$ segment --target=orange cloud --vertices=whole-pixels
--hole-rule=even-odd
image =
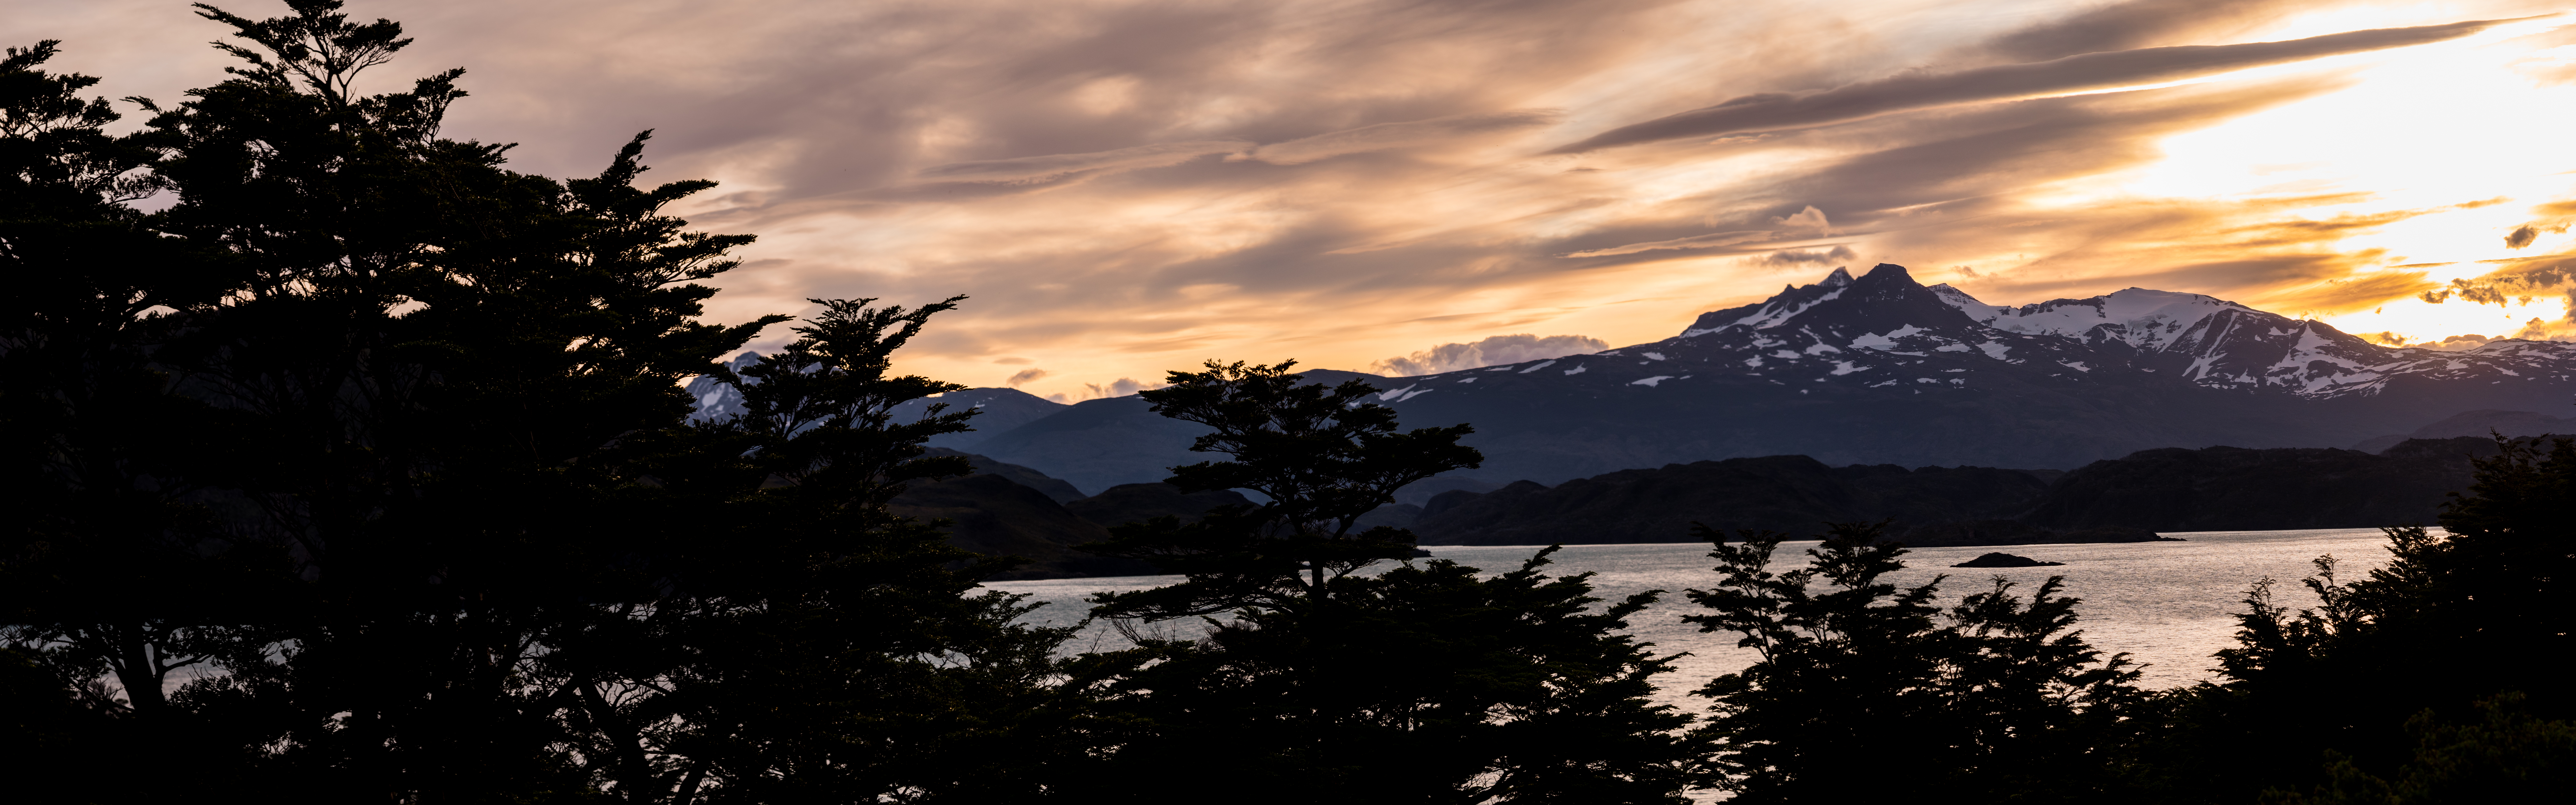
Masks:
[[[1780,274],[1880,260],[1933,267],[1997,304],[2142,286],[2224,295],[2293,312],[2352,310],[2425,292],[2543,294],[2541,262],[2477,264],[2526,225],[2525,249],[2563,251],[2548,235],[2576,203],[2543,204],[2523,214],[2478,198],[2562,198],[2569,187],[2502,186],[2414,200],[2366,166],[2297,154],[2267,162],[2322,167],[2238,187],[2217,177],[2150,183],[2195,133],[2388,90],[2368,65],[2412,48],[2490,47],[2538,54],[2555,40],[2478,45],[2490,19],[2529,13],[2513,0],[2424,12],[2346,0],[2135,0],[2027,15],[1960,17],[1877,0],[1760,4],[1690,0],[1344,3],[951,0],[930,4],[782,0],[750,15],[726,5],[456,2],[387,9],[418,41],[382,80],[463,64],[473,94],[450,115],[452,135],[513,143],[516,170],[587,175],[636,129],[655,128],[654,177],[720,179],[722,197],[683,212],[701,228],[761,235],[710,310],[727,321],[805,309],[806,297],[971,298],[907,349],[904,369],[975,385],[1017,384],[1039,394],[1104,395],[1213,356],[1346,368],[1505,332],[1578,333],[1615,345],[1670,336],[1700,311],[1771,292]],[[203,41],[221,34],[176,5],[102,2],[40,5],[11,22],[66,42],[65,68],[106,76],[101,94],[169,97],[225,77]],[[2475,230],[2476,254],[2399,247],[2391,237],[2454,225]],[[2311,137],[2372,138],[2385,126],[2311,132]],[[2388,148],[2381,161],[2448,159],[2444,154]],[[1622,148],[1535,157],[1571,141]],[[2102,92],[2196,75],[2205,84]],[[2549,94],[2515,108],[2576,108]]]

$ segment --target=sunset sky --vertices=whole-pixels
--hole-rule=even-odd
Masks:
[[[1084,400],[1217,357],[1357,370],[1449,343],[1520,333],[1630,344],[1674,336],[1699,312],[1749,302],[1840,267],[1892,262],[2000,305],[2094,295],[2132,286],[2202,293],[2414,343],[2457,335],[2576,338],[2567,283],[2576,253],[2576,17],[2551,4],[2138,0],[2123,3],[1725,0],[1721,2],[1032,2],[354,0],[351,14],[399,20],[418,43],[361,83],[383,92],[448,66],[469,69],[449,136],[516,143],[515,169],[558,176],[595,173],[635,130],[654,129],[649,180],[711,177],[723,185],[681,212],[703,229],[759,235],[711,308],[717,320],[812,311],[805,297],[876,297],[907,304],[969,294],[904,355],[903,368],[946,380]],[[10,45],[64,39],[53,68],[104,76],[97,94],[162,99],[219,80],[227,59],[204,44],[225,32],[169,0],[16,0],[0,25]],[[230,0],[216,4],[253,18],[283,14],[282,3]]]

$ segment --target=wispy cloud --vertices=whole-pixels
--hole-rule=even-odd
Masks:
[[[1473,342],[1443,344],[1405,356],[1393,357],[1372,363],[1370,370],[1392,376],[1417,376],[1595,352],[1607,349],[1611,345],[1600,339],[1579,335],[1538,336],[1533,334],[1510,334],[1490,337]]]
[[[1844,123],[1904,111],[1969,103],[2066,94],[2179,81],[2250,68],[2349,53],[2426,44],[2470,35],[2510,20],[2483,20],[2426,26],[2355,31],[2286,41],[2207,46],[2176,46],[2080,54],[2042,62],[2004,65],[1944,73],[1910,72],[1811,93],[1769,93],[1741,96],[1720,104],[1620,127],[1556,149],[1552,153],[1576,153],[1644,142]]]
[[[1724,232],[1571,252],[1564,256],[1575,258],[1618,256],[1665,250],[1690,250],[1726,247],[1746,243],[1773,240],[1778,234],[1769,230]]]
[[[1047,179],[1079,173],[1161,167],[1177,164],[1213,154],[1240,153],[1253,147],[1254,143],[1232,140],[1208,140],[1145,145],[1091,153],[1045,155],[950,163],[923,168],[917,174],[924,179],[940,181],[987,182],[1008,182]]]
[[[652,179],[708,177],[724,186],[682,213],[706,230],[760,234],[709,309],[726,321],[805,309],[807,297],[972,298],[938,320],[901,355],[905,371],[1074,399],[1127,393],[1203,359],[1301,360],[1308,366],[1457,365],[1432,345],[1489,345],[1492,333],[1572,333],[1611,346],[1665,337],[1703,310],[1743,302],[1840,262],[1895,261],[2001,304],[2149,285],[2316,313],[2412,306],[2479,317],[2436,333],[2491,332],[2504,318],[2461,300],[2474,287],[2548,303],[2538,263],[2478,263],[2566,253],[2576,187],[2550,137],[2575,125],[2576,85],[2556,79],[2563,37],[2464,42],[2462,36],[2544,8],[2522,0],[2415,9],[2353,0],[2170,0],[1998,6],[1971,16],[1888,0],[1745,3],[1738,0],[1332,0],[1320,3],[1118,0],[779,0],[750,15],[723,4],[465,1],[405,6],[354,1],[352,13],[399,18],[420,44],[369,74],[385,90],[449,65],[469,68],[451,134],[511,143],[514,169],[557,176],[592,174],[633,131],[655,128]],[[223,77],[212,26],[163,0],[37,0],[9,18],[13,31],[66,40],[63,67],[107,76],[100,95],[170,98]],[[2227,72],[2367,52],[2297,71]]]
[[[1241,157],[1277,164],[1292,165],[1348,154],[1422,146],[1455,144],[1463,139],[1485,134],[1498,134],[1551,125],[1563,118],[1561,110],[1515,110],[1496,113],[1462,115],[1430,120],[1379,124],[1261,146]]]

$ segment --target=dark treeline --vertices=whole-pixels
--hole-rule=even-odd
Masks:
[[[1212,460],[1171,470],[1181,491],[1256,490],[1264,502],[1119,526],[1089,552],[1187,577],[1175,586],[1098,596],[1094,612],[1135,640],[1113,653],[1067,652],[1074,629],[1026,626],[1019,598],[977,588],[1022,560],[955,549],[940,526],[887,511],[906,484],[967,474],[966,459],[926,453],[926,439],[967,429],[968,412],[891,413],[956,385],[892,373],[889,357],[961,297],[909,308],[824,299],[787,348],[737,372],[715,362],[785,315],[725,326],[700,320],[708,286],[751,237],[697,232],[662,210],[712,183],[640,185],[642,134],[593,177],[559,180],[509,171],[503,146],[440,137],[462,70],[433,75],[396,94],[352,95],[352,80],[409,44],[395,23],[349,21],[334,0],[291,0],[292,14],[263,21],[198,7],[237,36],[231,77],[169,106],[128,98],[148,118],[122,135],[115,103],[80,97],[97,79],[44,71],[56,42],[9,49],[0,69],[1,426],[14,505],[0,536],[0,759],[54,802],[141,802],[213,794],[291,801],[707,803],[1089,801],[1677,802],[1686,788],[1725,789],[1743,802],[1832,802],[1864,797],[2179,803],[2519,801],[2565,787],[2576,742],[2563,675],[2576,444],[2508,443],[2443,517],[2449,536],[2393,529],[2393,563],[2349,581],[2325,558],[2303,597],[2256,583],[2217,683],[2141,691],[2131,664],[2080,639],[2076,600],[2055,579],[2023,594],[1998,580],[1961,597],[1883,582],[1906,552],[1868,524],[1842,524],[1796,568],[1775,567],[1776,532],[1704,533],[1717,563],[1691,620],[1760,652],[1751,669],[1714,680],[1669,679],[1672,657],[1621,633],[1662,592],[1598,601],[1584,576],[1546,573],[1548,550],[1497,574],[1416,556],[1410,532],[1360,523],[1404,484],[1478,463],[1463,426],[1402,429],[1364,383],[1300,384],[1287,365],[1210,364],[1144,396],[1160,413],[1209,427],[1194,447]],[[678,381],[704,374],[734,385],[748,414],[694,424]],[[1697,687],[1706,715],[1651,703],[1655,687]]]

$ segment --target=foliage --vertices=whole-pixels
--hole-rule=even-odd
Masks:
[[[127,705],[147,712],[161,709],[163,680],[172,671],[204,660],[206,621],[191,614],[245,595],[244,583],[273,561],[222,549],[190,478],[219,446],[220,419],[203,403],[172,392],[170,374],[151,360],[178,328],[169,311],[205,308],[222,292],[221,279],[199,270],[127,204],[169,185],[147,167],[160,155],[153,131],[111,137],[103,129],[120,118],[106,99],[77,96],[99,78],[42,71],[58,44],[49,39],[28,48],[9,48],[0,65],[0,258],[13,284],[0,298],[0,432],[6,432],[5,484],[19,493],[0,551],[0,602],[11,636],[53,646],[38,656],[67,679],[88,680],[111,671],[133,695]],[[104,691],[75,685],[96,707]]]
[[[1164,415],[1209,425],[1193,449],[1233,459],[1173,468],[1173,483],[1186,491],[1242,487],[1268,496],[1259,507],[1234,507],[1187,526],[1171,518],[1119,528],[1096,552],[1150,561],[1188,580],[1164,588],[1098,595],[1096,613],[1124,624],[1197,615],[1211,628],[1202,641],[1146,639],[1137,650],[1097,658],[1079,684],[1100,690],[1125,726],[1109,775],[1123,795],[1174,798],[1225,787],[1240,801],[1309,801],[1320,796],[1431,802],[1670,802],[1683,786],[1697,749],[1681,731],[1690,717],[1647,702],[1652,677],[1672,662],[1616,631],[1660,594],[1652,590],[1594,612],[1587,574],[1552,578],[1540,573],[1551,547],[1515,571],[1479,579],[1476,569],[1441,560],[1414,564],[1411,533],[1383,527],[1352,534],[1356,518],[1388,502],[1402,485],[1479,461],[1475,450],[1456,444],[1467,426],[1397,431],[1393,411],[1365,401],[1376,390],[1357,380],[1330,387],[1299,380],[1288,363],[1266,366],[1209,362],[1203,372],[1173,372],[1171,386],[1143,394]],[[1355,572],[1386,559],[1403,563],[1374,575]],[[1204,617],[1232,610],[1232,621]]]
[[[2571,650],[2563,587],[2576,553],[2563,513],[2576,498],[2576,441],[2500,439],[2498,456],[2477,460],[2474,485],[2445,506],[2442,534],[2418,527],[2388,528],[2389,562],[2347,583],[2334,556],[2316,559],[2317,573],[2301,581],[2317,604],[2296,609],[2278,599],[2268,578],[2247,591],[2237,646],[2218,655],[2226,681],[2176,692],[2140,717],[2160,725],[2136,755],[2140,784],[2178,801],[2233,796],[2260,790],[2316,792],[2316,801],[2406,801],[2410,785],[2428,791],[2446,786],[2446,764],[2474,762],[2435,745],[2459,739],[2476,752],[2506,751],[2515,759],[2476,761],[2532,773],[2573,763],[2561,743],[2501,738],[2569,720],[2572,702],[2554,662]],[[2492,795],[2552,790],[2538,783],[2518,790],[2499,776],[2482,783]]]
[[[1745,802],[1836,801],[1876,796],[1895,797],[1928,785],[1959,795],[2039,801],[2097,799],[2111,782],[2102,761],[2087,751],[2112,739],[2118,712],[2139,696],[2125,654],[2105,660],[2074,631],[2076,599],[2058,596],[2063,577],[2051,577],[2025,605],[2003,578],[1944,612],[1934,604],[1944,577],[1903,589],[1883,578],[1902,567],[1903,546],[1880,539],[1880,525],[1831,523],[1827,540],[1808,551],[1809,566],[1779,573],[1769,568],[1782,534],[1742,531],[1737,545],[1702,525],[1696,533],[1711,540],[1722,579],[1716,588],[1687,593],[1708,612],[1684,617],[1707,631],[1735,631],[1761,658],[1744,672],[1718,677],[1696,693],[1715,700],[1713,721],[1701,730],[1718,745],[1711,783]],[[1852,773],[1852,758],[1869,758],[1869,773]]]
[[[2529,801],[2564,792],[2576,781],[2576,725],[2564,720],[2544,721],[2523,711],[2524,694],[2510,693],[2475,703],[2481,718],[2472,723],[2441,723],[2433,710],[2421,711],[2407,721],[2406,729],[2416,739],[2412,755],[2389,780],[2365,771],[2349,757],[2330,752],[2326,772],[2327,780],[2310,796],[2273,792],[2265,800],[2283,805],[2431,805],[2435,803]]]
[[[1653,677],[1671,664],[1617,631],[1657,596],[1651,591],[1595,611],[1586,574],[1552,578],[1540,572],[1550,548],[1514,571],[1480,579],[1475,569],[1440,559],[1331,581],[1332,594],[1245,610],[1197,642],[1151,641],[1129,661],[1148,658],[1154,663],[1113,679],[1105,690],[1139,724],[1104,780],[1139,799],[1170,798],[1222,788],[1242,802],[1300,802],[1322,797],[1414,802],[1675,802],[1697,749],[1679,731],[1690,717],[1645,701]]]
[[[142,133],[107,136],[114,109],[76,96],[96,79],[40,72],[54,44],[11,50],[1,76],[1,254],[24,289],[0,308],[0,400],[13,483],[36,494],[0,544],[0,603],[7,607],[11,691],[41,689],[21,666],[41,668],[59,698],[24,735],[85,735],[180,746],[164,791],[140,782],[135,797],[234,786],[290,799],[731,801],[986,798],[1036,792],[1082,710],[1054,695],[1062,630],[1015,626],[1026,605],[972,588],[1009,561],[955,551],[937,529],[884,511],[905,481],[963,472],[961,461],[920,458],[928,436],[964,429],[965,411],[895,422],[894,406],[956,386],[891,373],[887,358],[956,298],[914,309],[826,299],[792,346],[736,377],[713,362],[783,315],[727,326],[699,321],[714,278],[752,237],[695,232],[664,210],[712,182],[637,186],[647,132],[623,146],[598,176],[561,182],[505,169],[506,147],[439,137],[461,69],[417,80],[408,92],[355,96],[352,81],[409,45],[395,22],[351,22],[335,0],[292,0],[288,16],[257,20],[199,6],[240,38],[230,78],[154,114]],[[742,386],[753,416],[694,424],[678,380],[711,372]],[[130,202],[163,191],[173,203],[147,214]]]
[[[1449,470],[1478,467],[1482,455],[1456,442],[1473,431],[1468,425],[1398,431],[1393,410],[1366,400],[1377,390],[1356,379],[1332,387],[1302,381],[1290,371],[1295,361],[1265,366],[1208,361],[1203,372],[1173,371],[1165,388],[1139,392],[1162,415],[1211,427],[1190,449],[1225,454],[1233,459],[1173,467],[1170,482],[1185,492],[1233,488],[1251,490],[1267,497],[1259,506],[1222,509],[1188,525],[1171,518],[1114,528],[1112,540],[1085,549],[1106,556],[1144,560],[1190,579],[1182,584],[1103,597],[1099,612],[1110,617],[1155,620],[1208,615],[1248,606],[1280,606],[1297,597],[1329,598],[1334,580],[1375,563],[1414,556],[1411,533],[1383,526],[1353,533],[1358,518],[1393,501],[1396,488]]]

